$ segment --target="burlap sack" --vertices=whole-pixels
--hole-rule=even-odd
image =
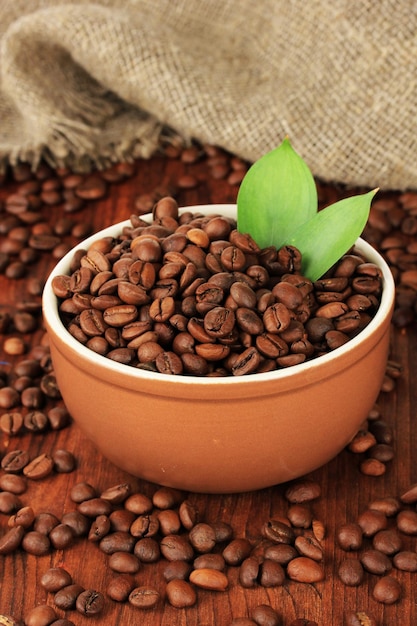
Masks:
[[[348,185],[396,189],[417,188],[417,11],[413,0],[256,0],[98,0],[94,3],[84,0],[0,0],[1,74],[0,101],[0,160],[27,160],[36,164],[41,156],[56,164],[67,164],[76,169],[102,167],[114,161],[153,154],[162,138],[170,134],[215,144],[252,161],[277,145],[286,134],[318,178]]]

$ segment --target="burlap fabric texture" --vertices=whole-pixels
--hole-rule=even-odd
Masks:
[[[414,0],[214,0],[73,0],[0,0],[0,117],[0,159],[3,163],[24,160],[36,164],[42,156],[52,163],[86,171],[91,165],[102,167],[119,160],[150,156],[167,136],[216,144],[253,162],[288,135],[317,178],[357,186],[397,189],[417,188],[417,10]]]

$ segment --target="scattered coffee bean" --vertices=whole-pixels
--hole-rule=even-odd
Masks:
[[[45,590],[50,593],[55,593],[64,587],[72,584],[72,578],[68,571],[61,567],[52,567],[43,574],[40,580],[40,583]]]
[[[129,603],[133,606],[140,609],[148,609],[146,610],[154,609],[158,603],[160,599],[160,595],[158,591],[148,587],[142,586],[140,587],[135,587],[130,593],[128,597]]]
[[[389,605],[398,602],[401,596],[402,591],[401,586],[398,580],[391,576],[382,576],[376,583],[373,589],[372,595],[375,600],[381,603]]]
[[[175,578],[168,581],[166,587],[166,595],[169,603],[176,608],[181,608],[179,609],[190,607],[195,605],[197,601],[197,595],[195,590],[191,584],[185,580],[177,578],[176,580]]]

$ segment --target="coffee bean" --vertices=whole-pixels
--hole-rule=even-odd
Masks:
[[[25,626],[47,626],[56,620],[58,616],[55,611],[51,606],[45,605],[38,605],[29,611],[25,616]]]
[[[295,535],[294,531],[289,524],[287,524],[278,520],[274,520],[272,519],[265,523],[262,530],[263,536],[268,539],[276,543],[292,544],[295,539]]]
[[[35,514],[31,506],[24,506],[18,510],[15,514],[10,517],[8,521],[8,526],[11,527],[18,525],[22,526],[26,529],[30,528],[33,523],[35,518]]]
[[[194,569],[205,568],[216,569],[220,571],[225,571],[226,565],[224,558],[221,554],[215,553],[211,553],[209,554],[202,554],[195,559],[193,563]]]
[[[51,547],[51,543],[48,537],[37,530],[33,530],[28,532],[23,536],[21,544],[23,549],[28,553],[37,556],[41,556],[45,555],[49,553]]]
[[[55,593],[54,598],[54,603],[56,607],[65,611],[67,610],[74,609],[76,605],[76,601],[78,597],[85,589],[80,585],[75,583],[73,583],[63,587]]]
[[[125,501],[131,493],[131,485],[128,483],[122,483],[108,488],[101,493],[100,497],[107,500],[113,504],[119,504]]]
[[[194,551],[192,545],[184,536],[178,535],[167,535],[161,540],[160,545],[161,554],[169,561],[178,560],[191,561],[194,556]]]
[[[94,499],[98,495],[95,487],[86,482],[78,483],[72,487],[70,494],[71,499],[73,502],[80,503],[84,501]]]
[[[1,536],[0,541],[0,554],[5,555],[10,554],[16,550],[20,546],[25,533],[24,527],[20,525],[16,525],[9,529],[6,533]]]
[[[413,551],[409,551],[405,551],[397,552],[393,558],[393,565],[398,569],[404,571],[413,572],[417,571],[417,553]]]
[[[227,589],[229,582],[226,574],[218,570],[206,568],[202,568],[191,571],[189,578],[190,582],[198,587],[205,589],[216,591],[224,591]]]
[[[88,535],[90,527],[90,521],[87,517],[83,515],[78,511],[70,511],[64,514],[61,519],[61,523],[65,524],[71,528],[73,533],[74,537],[82,537]]]
[[[7,474],[7,473],[0,476],[0,489],[4,491],[8,491],[17,495],[23,494],[27,489],[27,482],[22,476],[15,474]]]
[[[140,609],[154,609],[158,603],[160,599],[160,595],[158,591],[148,587],[142,586],[140,587],[135,587],[130,593],[128,597],[129,603],[133,606]]]
[[[322,566],[316,561],[307,557],[298,557],[288,562],[287,571],[288,577],[292,580],[304,583],[313,583],[322,581],[324,578],[324,572]]]
[[[182,580],[187,580],[192,570],[192,566],[189,562],[183,561],[174,561],[168,562],[168,563],[164,568],[163,575],[165,580],[169,581],[177,579]]]
[[[13,513],[19,510],[22,504],[19,498],[16,494],[10,492],[4,491],[0,493],[0,513],[9,514]]]
[[[345,585],[350,586],[358,586],[362,583],[364,576],[364,571],[362,566],[359,560],[352,558],[341,560],[338,569],[338,575],[340,579]]]
[[[103,610],[104,604],[104,598],[103,594],[95,590],[89,589],[84,591],[83,591],[77,596],[76,601],[76,607],[77,611],[83,615],[90,616],[94,616],[98,614]]]
[[[222,555],[227,565],[234,566],[240,565],[243,561],[243,560],[249,556],[252,550],[252,546],[248,539],[244,538],[238,538],[231,540],[223,550]]]
[[[9,452],[2,458],[1,462],[1,466],[4,471],[12,473],[17,474],[22,471],[25,466],[29,463],[29,454],[24,450],[14,450]]]
[[[384,513],[380,511],[373,509],[367,509],[358,516],[357,523],[361,527],[364,537],[371,537],[377,533],[378,531],[383,530],[387,527],[387,519]]]
[[[392,569],[392,563],[389,557],[385,554],[378,550],[374,549],[367,549],[361,553],[360,557],[360,561],[362,565],[368,572],[379,575],[384,575]]]
[[[94,497],[81,501],[78,505],[78,511],[84,515],[88,517],[96,517],[100,515],[109,515],[112,511],[112,504],[108,501],[102,498],[98,497]]]
[[[54,470],[59,473],[69,473],[74,470],[76,465],[76,461],[74,455],[70,451],[62,449],[58,449],[53,452],[51,456],[54,464]]]
[[[417,483],[414,483],[404,492],[400,495],[400,499],[402,503],[407,504],[413,504],[417,502]]]
[[[62,523],[57,525],[53,528],[49,534],[49,538],[52,545],[55,549],[64,549],[68,547],[73,543],[74,535],[72,528],[66,524]]]
[[[47,512],[41,512],[35,517],[33,530],[34,530],[42,534],[48,536],[52,529],[60,523],[60,521],[56,516],[51,513]]]
[[[261,604],[254,607],[251,611],[251,617],[258,626],[280,626],[281,622],[280,617],[276,610],[270,606],[265,604]]]
[[[216,543],[216,537],[215,532],[209,524],[203,523],[198,523],[189,531],[189,538],[190,542],[196,551],[202,553],[206,553],[211,551],[214,547]]]
[[[129,533],[121,531],[117,531],[108,534],[100,540],[99,545],[100,549],[106,554],[110,555],[116,552],[130,552],[133,550],[135,543],[135,538]]]
[[[166,587],[166,595],[169,603],[176,608],[187,608],[195,605],[197,601],[197,595],[192,585],[185,580],[175,578],[168,581]]]
[[[31,461],[23,468],[23,472],[26,477],[35,480],[40,480],[48,476],[53,471],[54,467],[54,462],[52,457],[45,453],[43,453]]]
[[[72,584],[72,578],[68,571],[61,567],[52,567],[45,572],[40,579],[40,583],[45,590],[50,593],[55,593],[62,588],[68,585]]]
[[[137,541],[134,547],[134,554],[138,557],[141,562],[146,563],[154,563],[159,560],[161,555],[159,543],[151,537],[145,537]]]
[[[393,604],[399,601],[402,593],[402,589],[400,584],[398,580],[391,576],[384,576],[378,580],[373,589],[372,595],[374,599],[378,602],[389,605]]]
[[[296,504],[302,503],[309,502],[316,499],[320,497],[321,493],[321,489],[319,484],[313,481],[304,480],[293,484],[286,490],[285,495],[286,499],[290,502]]]
[[[135,574],[139,571],[141,567],[139,559],[136,555],[131,553],[125,552],[118,552],[116,551],[110,555],[108,562],[109,567],[114,571],[127,574]]]
[[[376,533],[373,538],[372,543],[373,547],[378,550],[388,555],[392,555],[400,551],[402,547],[402,540],[400,534],[394,529],[389,529],[385,530],[382,530]]]
[[[336,532],[336,538],[339,545],[342,549],[346,551],[353,550],[358,550],[361,548],[363,539],[363,531],[360,525],[356,523],[345,523],[338,528]]]
[[[407,535],[417,535],[417,512],[409,510],[402,510],[397,514],[396,521],[397,526],[398,530]]]
[[[113,600],[119,602],[124,602],[128,599],[130,592],[134,589],[135,585],[135,580],[133,576],[128,574],[123,574],[112,578],[109,582],[107,586],[106,592],[109,597]]]

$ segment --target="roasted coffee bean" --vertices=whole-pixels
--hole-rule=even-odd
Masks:
[[[175,578],[168,581],[166,587],[166,595],[170,605],[180,609],[190,607],[195,605],[197,601],[197,595],[194,588],[188,581],[179,578]]]
[[[35,518],[35,514],[31,506],[24,506],[18,510],[15,514],[10,517],[8,521],[8,526],[11,527],[18,525],[22,526],[26,529],[30,528],[33,523]]]
[[[42,576],[40,580],[41,585],[47,592],[51,593],[55,593],[59,590],[68,585],[72,584],[72,578],[68,571],[61,567],[52,567],[45,572]]]
[[[27,481],[21,476],[17,474],[7,474],[7,473],[0,476],[0,489],[4,491],[8,491],[17,495],[23,494],[27,489]]]
[[[417,483],[414,483],[404,492],[400,495],[400,499],[402,503],[407,504],[413,504],[417,502]]]
[[[313,481],[306,480],[297,482],[288,487],[285,493],[285,497],[290,503],[297,504],[309,502],[316,499],[320,497],[321,493],[321,488],[319,484]]]
[[[384,513],[381,512],[374,509],[367,509],[358,516],[357,523],[361,527],[364,537],[371,537],[377,533],[378,531],[383,530],[387,527],[387,519]]]
[[[121,573],[135,574],[139,571],[141,566],[139,558],[134,554],[127,552],[115,552],[110,555],[108,562],[109,567],[114,571]]]
[[[3,413],[0,417],[0,427],[1,431],[10,436],[14,436],[18,434],[22,430],[23,424],[23,416],[21,412],[15,411],[8,411],[10,412]]]
[[[128,598],[129,603],[133,606],[140,609],[154,609],[160,600],[160,596],[159,592],[155,589],[143,586],[139,587],[135,587],[130,593]]]
[[[48,537],[37,530],[33,530],[28,532],[23,536],[21,544],[24,551],[30,554],[37,556],[41,556],[45,555],[49,553],[51,547],[51,543]]]
[[[54,467],[54,462],[52,457],[45,453],[43,453],[28,463],[23,469],[23,474],[28,478],[35,480],[40,480],[48,476],[53,471]]]
[[[130,552],[133,550],[135,543],[135,538],[129,533],[121,531],[117,531],[108,534],[100,540],[99,545],[100,549],[106,554],[110,555],[116,552]]]
[[[2,491],[4,492],[0,492],[0,513],[6,514],[10,514],[14,513],[20,509],[22,505],[20,498],[16,494],[6,491]]]
[[[351,522],[343,524],[336,530],[336,538],[339,545],[343,550],[348,551],[355,551],[360,549],[362,545],[363,539],[363,531],[361,527],[358,523]]]
[[[309,557],[317,561],[321,561],[323,557],[323,550],[319,542],[315,538],[312,534],[299,535],[295,540],[294,545],[300,555]]]
[[[141,562],[146,563],[153,563],[157,562],[160,558],[161,554],[160,547],[158,541],[150,537],[145,537],[137,541],[134,547],[134,554],[138,557]]]
[[[362,583],[364,576],[364,571],[362,565],[358,559],[349,558],[341,561],[338,568],[338,575],[341,581],[347,586],[358,586]]]
[[[57,525],[53,528],[49,534],[49,538],[52,545],[55,549],[64,549],[68,547],[72,544],[74,539],[74,535],[73,531],[71,527],[62,523]]]
[[[65,524],[71,528],[73,533],[74,537],[80,537],[87,536],[89,531],[90,525],[90,521],[87,517],[83,515],[78,511],[70,511],[64,514],[61,519],[61,523]]]
[[[10,554],[16,550],[21,544],[23,538],[25,534],[25,530],[23,526],[17,525],[11,528],[4,534],[0,537],[0,554],[3,555]]]
[[[417,553],[414,551],[409,551],[407,550],[396,553],[393,558],[393,566],[399,570],[413,572],[417,571]]]
[[[106,515],[99,515],[94,521],[91,525],[88,535],[88,539],[93,542],[98,542],[110,532],[111,526],[110,518]],[[127,532],[128,528],[127,530],[123,532]]]
[[[260,568],[260,563],[258,559],[252,556],[251,556],[244,559],[240,566],[239,573],[239,582],[242,587],[246,588],[250,588],[255,587],[258,583],[258,579]]]
[[[152,511],[153,505],[151,498],[141,493],[136,493],[131,495],[125,500],[124,505],[125,509],[137,515],[141,515],[149,513]]]
[[[385,529],[377,532],[373,537],[372,544],[375,549],[380,551],[389,556],[393,555],[401,550],[402,546],[402,539],[400,534],[394,529]]]
[[[396,518],[396,522],[398,530],[407,535],[417,535],[417,512],[409,510],[403,510],[398,513]]]
[[[385,554],[378,550],[374,549],[367,549],[360,554],[360,561],[363,567],[370,573],[379,575],[383,575],[389,572],[392,568],[392,563],[389,557]]]
[[[402,591],[401,585],[397,579],[391,576],[382,576],[376,583],[373,589],[372,594],[373,598],[378,602],[389,605],[393,604],[399,601],[401,597]]]
[[[98,614],[103,610],[104,606],[104,597],[102,593],[95,590],[89,589],[84,591],[83,591],[77,596],[76,601],[76,607],[77,611],[83,615],[90,616],[94,616]]]
[[[63,587],[56,592],[54,596],[54,603],[56,607],[65,611],[75,608],[77,599],[80,594],[85,590],[80,584],[73,583]]]
[[[124,602],[128,599],[130,592],[134,589],[135,585],[135,581],[134,576],[127,574],[123,574],[114,577],[110,580],[107,586],[106,592],[109,597],[113,600],[119,602]]]
[[[274,520],[272,519],[265,523],[262,529],[262,533],[265,538],[276,543],[292,544],[295,539],[295,534],[293,529],[290,525],[278,520]]]
[[[300,504],[294,504],[289,507],[287,513],[288,520],[290,521],[292,526],[306,529],[310,527],[312,523],[312,512],[309,506]]]
[[[280,586],[284,583],[285,579],[285,572],[282,566],[274,560],[265,558],[262,562],[260,566],[259,577],[258,577],[260,585],[264,587],[271,587]]]
[[[53,452],[51,456],[54,464],[54,470],[59,473],[69,473],[74,470],[76,465],[76,461],[74,455],[70,451],[62,449],[58,449]]]
[[[163,535],[167,535],[176,534],[180,532],[181,528],[181,523],[178,512],[174,510],[170,509],[164,509],[166,510],[159,511],[157,515],[159,523],[159,532]]]
[[[286,565],[293,559],[299,555],[297,551],[294,546],[287,544],[276,544],[269,546],[265,549],[264,554],[265,558],[273,560],[282,565]]]
[[[58,618],[57,614],[51,606],[47,605],[38,605],[29,611],[25,616],[25,626],[48,626]]]
[[[206,568],[194,569],[190,574],[189,579],[192,584],[198,587],[214,591],[224,591],[227,589],[229,582],[226,574],[218,570]]]
[[[189,538],[190,542],[196,551],[202,553],[206,553],[211,551],[214,547],[216,543],[216,537],[215,532],[211,526],[205,523],[200,522],[192,527],[189,533]]]
[[[261,604],[256,606],[252,609],[250,614],[255,623],[259,626],[280,626],[281,622],[280,617],[276,610],[270,606],[266,604]]]
[[[27,413],[24,417],[24,426],[28,431],[35,432],[41,432],[47,429],[49,422],[47,415],[41,411],[35,410]]]
[[[250,554],[252,550],[252,546],[248,539],[244,538],[237,538],[231,540],[222,551],[222,555],[227,565],[234,566],[240,565]]]
[[[130,533],[133,537],[137,538],[150,537],[154,537],[159,531],[160,527],[159,520],[157,514],[153,513],[149,514],[141,515],[134,520],[130,527]]]
[[[47,512],[41,512],[35,517],[33,530],[45,535],[49,535],[52,529],[60,523],[60,520],[56,516],[51,513]]]
[[[169,561],[178,560],[191,561],[194,556],[194,550],[187,538],[181,535],[167,535],[161,540],[160,545],[161,554]]]
[[[119,504],[125,501],[127,497],[131,494],[131,485],[128,483],[122,483],[108,488],[101,493],[100,497],[107,500],[113,504]]]
[[[96,517],[100,515],[109,515],[112,511],[112,504],[108,501],[102,498],[98,497],[92,497],[94,498],[87,499],[80,502],[77,507],[79,512],[88,517]]]
[[[291,580],[304,583],[313,583],[322,581],[324,578],[324,571],[322,566],[316,561],[307,557],[297,557],[289,562],[287,566],[287,575]]]
[[[221,554],[215,553],[211,553],[209,554],[202,554],[195,559],[193,563],[194,570],[195,569],[205,568],[216,569],[220,571],[225,571],[226,565],[224,558]]]
[[[177,580],[187,580],[192,570],[192,566],[189,562],[176,560],[168,562],[163,571],[163,576],[166,581]]]
[[[71,490],[70,495],[72,501],[79,504],[85,501],[93,499],[97,497],[98,493],[95,487],[85,482],[80,482],[73,486]]]

